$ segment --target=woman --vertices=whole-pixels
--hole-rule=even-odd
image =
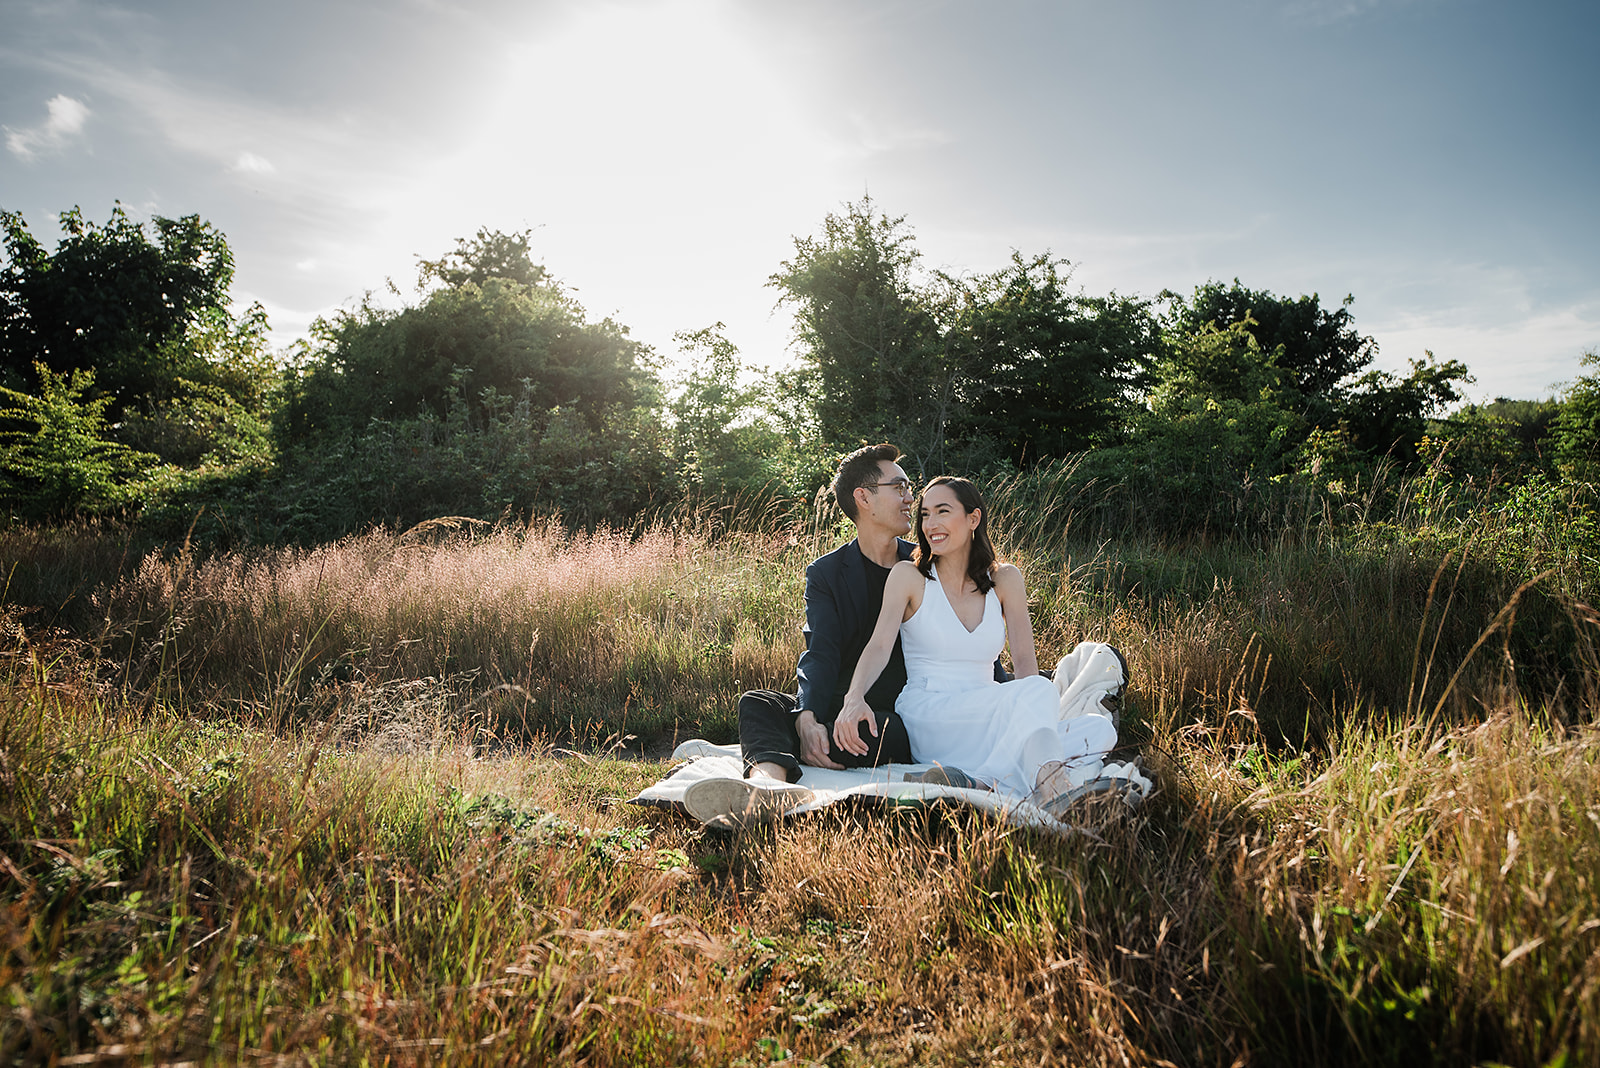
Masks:
[[[1023,576],[1014,565],[998,562],[988,532],[985,507],[977,488],[966,479],[944,475],[931,481],[921,497],[915,560],[898,562],[888,576],[881,612],[872,637],[860,658],[833,732],[838,745],[856,754],[868,750],[856,724],[876,725],[863,695],[886,665],[899,630],[909,680],[895,704],[908,732],[913,755],[921,762],[960,768],[997,789],[1054,811],[1071,790],[1071,762],[1103,754],[1115,745],[1116,730],[1107,717],[1089,714],[1064,725],[1059,720],[1059,695],[1053,683],[1039,674]],[[992,663],[1008,643],[1016,679],[1003,684],[993,681]]]

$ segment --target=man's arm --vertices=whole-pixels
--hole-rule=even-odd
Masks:
[[[817,717],[818,709],[831,717],[834,694],[837,690],[841,659],[840,624],[837,600],[831,583],[814,561],[806,570],[805,602],[807,619],[805,628],[806,646],[797,665],[797,715],[796,728],[801,744],[799,759],[805,765],[837,769],[843,767],[830,758],[829,731]]]
[[[805,630],[806,646],[797,665],[797,708],[810,711],[831,721],[835,712],[835,696],[839,692],[842,655],[842,623],[831,574],[815,562],[807,568],[805,594],[806,621]]]

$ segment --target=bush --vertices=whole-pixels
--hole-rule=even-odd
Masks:
[[[481,416],[474,418],[458,389],[444,418],[426,412],[413,418],[371,422],[363,431],[322,437],[284,453],[274,466],[247,465],[225,470],[195,472],[151,487],[143,523],[175,539],[198,522],[197,534],[206,542],[318,545],[379,524],[402,530],[437,517],[457,516],[488,521],[556,516],[575,527],[632,526],[674,497],[677,487],[665,433],[651,411],[613,408],[594,418],[572,409],[535,407],[526,391],[513,401],[490,390],[480,399]]]
[[[157,458],[106,438],[106,410],[113,400],[108,396],[84,399],[95,383],[93,372],[86,370],[56,373],[39,363],[40,394],[36,397],[0,386],[0,393],[11,405],[0,410],[0,441],[0,489],[14,514],[23,518],[59,520],[81,512],[92,514],[118,509],[134,500],[130,481],[137,471]]]

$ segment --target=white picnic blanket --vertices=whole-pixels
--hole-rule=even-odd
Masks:
[[[840,770],[806,767],[800,784],[812,791],[813,799],[786,812],[786,817],[817,811],[851,797],[875,798],[888,805],[914,805],[945,799],[992,813],[1007,823],[1061,833],[1067,827],[1027,800],[1000,793],[903,781],[907,773],[929,770],[930,764],[891,764],[873,768]],[[687,761],[658,782],[642,790],[629,803],[682,809],[683,796],[691,783],[706,778],[742,778],[745,769],[738,744],[718,745],[698,739],[682,743],[673,751],[673,759]],[[1150,782],[1131,764],[1107,763],[1088,780],[1110,779],[1128,803],[1137,805],[1150,791]]]

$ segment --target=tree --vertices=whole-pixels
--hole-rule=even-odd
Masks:
[[[779,304],[794,307],[801,361],[815,372],[814,392],[817,420],[832,443],[842,447],[887,437],[895,441],[925,473],[942,467],[946,427],[957,378],[943,347],[940,328],[912,277],[919,255],[904,220],[879,214],[869,196],[824,219],[821,236],[795,238],[795,254],[767,283],[779,291]]]
[[[419,259],[419,287],[425,288],[435,281],[449,287],[459,287],[469,284],[482,286],[492,278],[499,278],[530,286],[545,284],[548,277],[545,268],[532,262],[529,240],[532,230],[509,234],[480,228],[475,239],[458,238],[456,249],[432,261]]]
[[[91,370],[90,389],[107,399],[105,415],[125,444],[152,447],[165,458],[188,463],[215,449],[236,447],[233,431],[219,424],[211,428],[220,438],[196,430],[173,455],[160,446],[177,426],[195,430],[195,406],[228,409],[235,427],[262,418],[277,372],[266,350],[266,316],[258,303],[236,317],[230,311],[233,259],[223,234],[197,216],[152,219],[153,234],[129,219],[119,203],[104,227],[86,221],[77,207],[60,215],[63,236],[51,254],[32,236],[20,214],[0,212],[7,262],[0,274],[0,382],[15,391],[34,392],[43,386],[45,369],[55,374]]]
[[[1428,419],[1462,398],[1458,385],[1474,381],[1465,364],[1456,360],[1437,362],[1430,350],[1422,360],[1410,360],[1411,371],[1403,378],[1386,371],[1369,371],[1341,393],[1338,404],[1339,418],[1357,448],[1372,457],[1391,456],[1408,464],[1417,458],[1416,447],[1426,432]]]
[[[1484,478],[1521,478],[1535,471],[1552,469],[1551,429],[1564,407],[1553,398],[1545,400],[1517,400],[1499,397],[1489,404],[1466,406],[1441,418],[1430,421],[1425,432],[1428,437],[1448,444],[1444,460],[1452,474]]]
[[[1243,323],[1220,328],[1210,324],[1167,338],[1151,370],[1152,389],[1128,420],[1128,431],[1119,443],[1091,451],[1076,466],[1076,477],[1118,487],[1141,529],[1188,535],[1201,531],[1245,534],[1258,528],[1265,496],[1306,433],[1304,420],[1294,411],[1298,395],[1287,383],[1289,375],[1276,365],[1276,353],[1264,351]]]
[[[1173,472],[1184,470],[1216,482],[1218,475],[1235,484],[1248,475],[1261,478],[1280,473],[1286,455],[1304,437],[1305,425],[1295,412],[1297,393],[1288,383],[1293,376],[1277,365],[1277,351],[1264,351],[1243,321],[1219,329],[1209,323],[1177,344],[1156,365],[1156,386],[1148,398],[1148,409],[1137,422],[1136,436],[1158,452],[1164,449]]]
[[[1161,343],[1160,326],[1147,301],[1117,297],[1096,298],[1068,291],[1068,263],[1046,253],[1029,258],[1015,252],[1009,266],[967,280],[939,272],[923,283],[916,276],[918,254],[906,220],[880,214],[869,197],[825,217],[820,236],[795,238],[795,254],[769,282],[794,311],[803,367],[792,381],[813,399],[816,420],[835,449],[886,438],[899,445],[922,475],[938,473],[952,460],[970,469],[995,459],[1023,464],[1116,441]]]
[[[1600,468],[1600,374],[1579,375],[1569,389],[1551,428],[1551,434],[1556,462],[1569,473],[1581,478],[1593,478]],[[1590,350],[1582,355],[1582,365],[1593,368],[1600,367],[1600,351]]]
[[[943,319],[949,323],[945,343],[951,365],[962,368],[958,391],[964,404],[959,423],[969,436],[989,438],[1015,463],[1034,462],[1118,441],[1161,347],[1160,326],[1147,301],[1113,295],[1101,298],[1067,292],[1067,262],[1045,254],[1028,259],[1015,252],[1008,268],[964,282],[946,278],[951,294]]]
[[[675,334],[684,354],[694,360],[694,367],[675,388],[668,409],[673,418],[673,450],[675,463],[685,483],[713,498],[770,493],[788,488],[777,484],[785,443],[780,433],[761,415],[771,382],[745,379],[738,358],[738,349],[723,335],[724,325],[720,322],[706,329]]]
[[[223,235],[196,215],[175,219],[155,217],[153,241],[143,225],[131,221],[119,203],[104,227],[85,220],[77,207],[59,215],[63,234],[54,254],[45,251],[16,212],[0,212],[8,263],[0,275],[0,355],[9,386],[23,389],[39,381],[33,369],[39,364],[55,372],[93,369],[98,387],[112,398],[111,414],[115,416],[137,401],[158,393],[171,382],[172,368],[152,358],[160,349],[228,313],[233,260]]]
[[[1163,295],[1174,302],[1173,326],[1180,332],[1193,332],[1210,323],[1221,329],[1242,322],[1263,351],[1276,353],[1276,364],[1289,374],[1288,383],[1308,399],[1324,395],[1343,380],[1365,369],[1377,355],[1376,341],[1357,332],[1349,309],[1354,296],[1347,296],[1336,311],[1324,309],[1317,294],[1290,298],[1245,288],[1236,277],[1230,286],[1213,280],[1197,287],[1187,300],[1169,291]]]
[[[359,431],[373,420],[409,419],[425,412],[444,418],[456,388],[467,398],[470,417],[482,422],[486,390],[504,396],[524,396],[535,409],[568,408],[580,413],[597,427],[609,409],[656,402],[656,384],[646,364],[648,349],[628,338],[626,329],[610,320],[588,322],[582,307],[527,259],[526,236],[481,232],[476,242],[458,241],[457,251],[422,265],[422,283],[439,282],[417,305],[391,312],[366,300],[357,308],[314,323],[313,337],[288,385],[275,428],[281,444],[298,446],[329,435]]]

